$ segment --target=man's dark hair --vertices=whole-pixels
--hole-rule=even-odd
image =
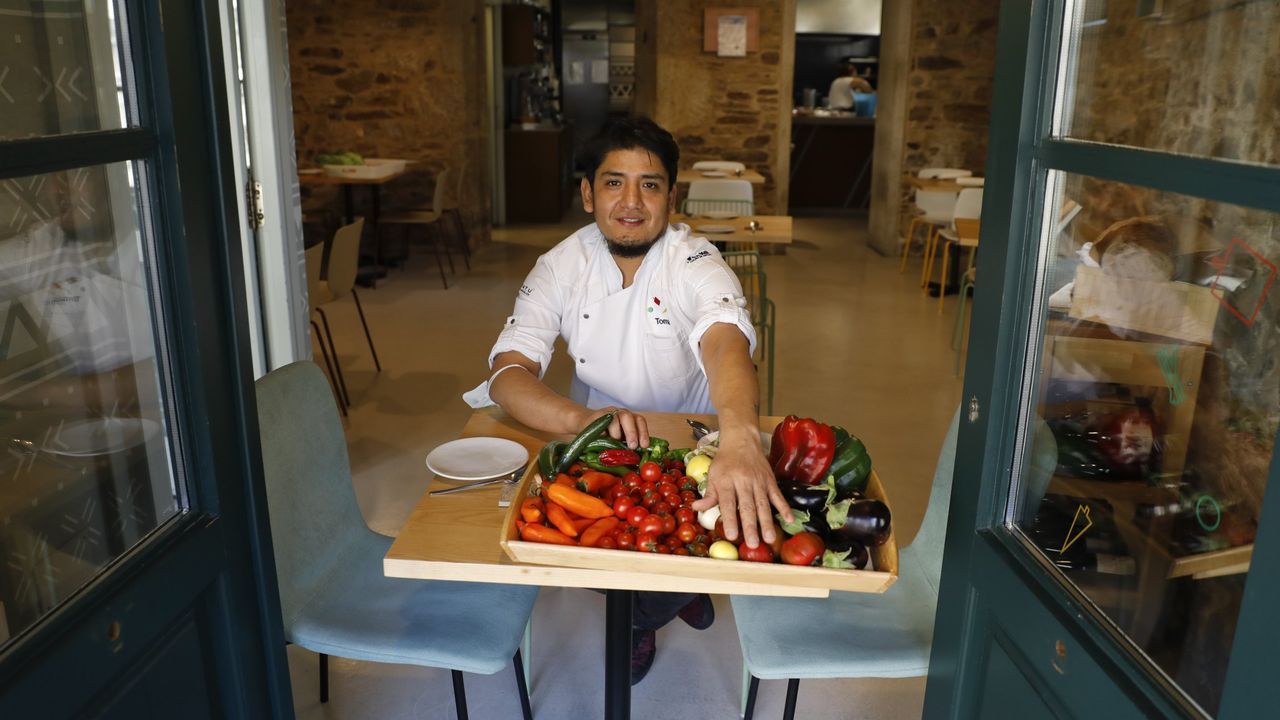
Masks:
[[[645,115],[612,119],[605,124],[600,131],[580,148],[577,161],[584,168],[589,182],[594,184],[594,175],[608,153],[617,150],[641,149],[650,152],[658,158],[666,171],[670,188],[675,186],[680,151],[672,135]]]

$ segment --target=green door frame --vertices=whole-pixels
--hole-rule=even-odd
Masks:
[[[1080,593],[1064,585],[1004,524],[1020,438],[1019,426],[1024,374],[1034,357],[1025,352],[1039,328],[1033,326],[1035,285],[1040,261],[1039,235],[1047,173],[1059,170],[1280,213],[1280,167],[1270,167],[1049,137],[1063,16],[1069,1],[1004,0],[1001,7],[980,255],[985,274],[1000,285],[985,285],[975,296],[956,467],[925,710],[925,717],[967,717],[975,711],[971,699],[982,680],[974,648],[986,626],[975,606],[974,587],[980,575],[1035,598],[1127,695],[1139,713],[1168,716],[1195,713],[1097,613]],[[1280,706],[1280,683],[1275,683],[1268,653],[1280,644],[1280,625],[1272,620],[1280,603],[1280,503],[1264,503],[1219,713],[1220,718],[1261,718]],[[1280,458],[1273,452],[1267,490],[1280,488]]]
[[[292,717],[293,709],[262,476],[239,251],[235,198],[217,4],[172,0],[129,1],[128,52],[136,79],[138,127],[5,142],[0,157],[0,180],[122,161],[140,161],[140,223],[155,227],[148,257],[169,362],[160,364],[176,422],[176,482],[186,508],[0,654],[0,715],[19,717],[69,717],[100,712],[138,678],[133,675],[183,619],[196,618],[208,664],[203,670],[218,704],[207,711],[217,717]],[[123,642],[109,641],[104,630],[119,620]]]

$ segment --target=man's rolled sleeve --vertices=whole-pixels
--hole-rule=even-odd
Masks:
[[[545,258],[540,258],[518,291],[512,315],[505,319],[503,328],[489,354],[489,366],[493,367],[495,355],[510,351],[519,352],[540,365],[540,376],[546,373],[554,348],[554,342],[560,333],[562,310],[562,297],[549,263]]]
[[[722,323],[735,325],[749,341],[749,353],[754,353],[757,338],[746,300],[737,277],[719,256],[715,255],[691,266],[686,285],[694,322],[688,341],[700,369],[705,373],[700,346],[701,338],[713,324]]]

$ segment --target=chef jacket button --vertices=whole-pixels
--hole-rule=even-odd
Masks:
[[[581,363],[585,363],[585,359],[581,358],[579,358],[579,362]]]
[[[584,313],[583,316],[584,319],[589,319],[589,317],[590,317],[588,313]]]
[[[727,297],[722,297],[722,302],[726,302],[725,303],[729,302],[730,299]]]

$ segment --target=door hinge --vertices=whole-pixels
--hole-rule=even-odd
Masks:
[[[255,230],[262,228],[265,222],[265,211],[263,199],[263,192],[261,183],[251,179],[247,184],[246,192],[250,227]]]

